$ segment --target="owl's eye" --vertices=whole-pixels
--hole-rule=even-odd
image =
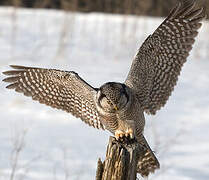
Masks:
[[[107,101],[106,95],[104,94],[100,94],[98,101],[101,103],[102,101],[106,100]]]
[[[100,99],[99,100],[104,103],[106,103],[110,105],[112,105],[112,102],[107,98],[105,94],[101,94]]]
[[[108,112],[113,112],[114,108],[114,106],[112,102],[107,98],[105,94],[100,94],[98,101],[100,107],[103,107],[101,108]]]
[[[105,94],[102,94],[100,95],[98,100],[100,101],[104,99],[107,99]]]

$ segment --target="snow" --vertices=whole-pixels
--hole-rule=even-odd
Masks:
[[[127,74],[134,56],[143,41],[164,20],[159,18],[113,15],[107,15],[95,13],[84,14],[76,13],[66,13],[61,11],[47,10],[37,10],[15,9],[6,7],[0,9],[0,72],[7,70],[9,64],[14,64],[76,71],[82,77],[93,86],[98,87],[108,81],[116,81],[123,82]],[[40,104],[20,94],[5,89],[6,83],[0,83],[0,179],[8,179],[11,173],[12,151],[14,147],[14,142],[18,140],[22,133],[26,132],[24,147],[19,156],[18,167],[15,179],[40,180],[67,179],[73,180],[86,179],[94,179],[97,160],[100,156],[104,159],[109,132],[96,130],[88,126],[81,121],[66,113]],[[149,177],[149,179],[162,180],[166,179],[179,180],[194,180],[198,179],[209,180],[209,133],[208,129],[209,125],[209,60],[209,42],[209,22],[204,22],[193,50],[184,67],[174,92],[165,107],[158,112],[156,116],[146,116],[147,122],[145,134],[161,164],[161,169]],[[5,77],[0,73],[0,81]]]

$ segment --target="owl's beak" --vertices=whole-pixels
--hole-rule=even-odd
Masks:
[[[117,112],[118,108],[115,104],[114,108]]]

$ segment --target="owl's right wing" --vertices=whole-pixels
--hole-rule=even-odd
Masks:
[[[3,72],[4,74],[9,76],[2,81],[11,83],[6,87],[9,89],[15,89],[15,91],[22,93],[27,96],[31,96],[33,100],[36,100],[43,104],[45,104],[54,108],[60,109],[70,113],[79,118],[89,125],[99,129],[104,129],[104,127],[100,120],[95,104],[94,97],[96,90],[79,77],[78,74],[72,71],[63,71],[52,69],[46,69],[29,67],[19,66],[15,66],[11,65],[14,70]]]
[[[153,114],[163,106],[164,106],[175,86],[182,67],[186,60],[190,52],[195,41],[195,38],[198,34],[197,30],[201,27],[201,20],[206,16],[202,8],[199,9],[195,7],[195,3],[194,0],[182,0],[171,12],[170,14],[164,21],[155,31],[154,33],[147,38],[140,48],[132,64],[130,71],[126,80],[125,84],[132,88],[136,92],[139,99],[142,107],[145,112]]]

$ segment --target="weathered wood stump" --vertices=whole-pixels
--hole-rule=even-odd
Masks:
[[[117,141],[114,137],[110,137],[108,147],[107,145],[106,158],[103,163],[99,157],[97,168],[96,176],[96,180],[136,180],[136,176],[137,172],[136,173],[137,167],[138,157],[140,156],[140,152],[142,152],[142,147],[139,146],[141,145],[135,141],[137,140],[126,140],[121,142]]]

